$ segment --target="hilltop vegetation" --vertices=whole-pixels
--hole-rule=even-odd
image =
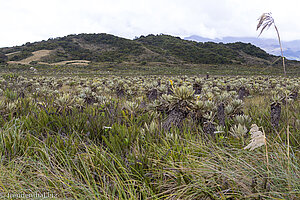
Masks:
[[[3,63],[5,63],[7,61],[7,57],[4,53],[0,52],[0,64]]]
[[[69,60],[87,60],[97,62],[109,61],[128,60],[129,55],[139,55],[142,50],[141,46],[135,42],[125,39],[106,34],[81,34],[79,35],[71,35],[64,37],[60,38],[50,39],[46,41],[37,42],[33,43],[27,43],[22,46],[2,49],[2,53],[11,53],[19,51],[19,53],[13,55],[9,60],[14,61],[18,61],[26,58],[32,56],[32,52],[40,50],[55,50],[53,53],[45,57],[40,61],[51,63]]]
[[[204,43],[184,40],[178,37],[167,35],[154,35],[142,36],[133,40],[123,38],[108,34],[87,34],[71,35],[39,42],[29,43],[20,46],[4,48],[0,49],[0,60],[17,61],[23,60],[33,55],[33,52],[41,50],[54,50],[47,55],[41,58],[38,62],[51,63],[55,63],[63,61],[78,60],[85,60],[93,62],[131,62],[138,63],[145,62],[183,63],[198,64],[231,64],[254,65],[270,65],[277,57],[269,54],[261,49],[250,44],[240,43],[236,43],[228,44],[208,42]]]

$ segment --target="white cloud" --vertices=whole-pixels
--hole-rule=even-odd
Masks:
[[[131,38],[142,35],[164,33],[183,37],[195,34],[211,38],[229,36],[257,36],[258,32],[255,31],[257,21],[255,20],[264,12],[272,12],[273,16],[282,36],[283,40],[299,39],[300,25],[297,21],[300,17],[298,10],[300,3],[296,0],[287,0],[283,2],[278,0],[208,0],[108,0],[87,0],[83,1],[77,0],[0,0],[0,25],[1,29],[0,34],[0,47],[7,46],[19,45],[29,41],[31,42],[76,33],[100,33],[105,32],[124,37]],[[263,33],[262,37],[276,37],[275,30],[270,30]]]

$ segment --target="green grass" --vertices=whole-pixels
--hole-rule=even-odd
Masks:
[[[271,126],[269,105],[271,97],[269,93],[247,97],[242,111],[251,117],[253,123],[264,128],[267,137],[268,151],[268,163],[264,146],[253,151],[243,150],[243,146],[238,138],[231,137],[227,130],[236,122],[231,118],[227,117],[224,133],[220,132],[213,138],[203,132],[202,124],[197,123],[189,118],[185,119],[181,127],[172,127],[169,132],[161,128],[161,124],[167,113],[160,113],[148,107],[140,107],[130,108],[126,102],[130,100],[135,101],[137,97],[146,95],[126,96],[121,99],[110,93],[110,99],[105,102],[94,104],[84,103],[81,108],[75,101],[70,104],[66,101],[57,102],[59,95],[49,92],[34,93],[34,88],[25,88],[25,98],[18,97],[21,86],[18,77],[3,76],[6,78],[7,90],[3,90],[1,102],[14,105],[9,107],[1,107],[0,124],[0,199],[8,199],[8,194],[41,194],[46,193],[53,194],[55,199],[202,199],[297,199],[300,194],[299,178],[300,173],[299,162],[300,105],[298,99],[282,107],[282,116],[277,130]],[[65,84],[60,88],[62,93],[68,93],[72,96],[76,93],[75,89],[79,83],[73,89]],[[287,124],[289,124],[290,141],[289,154],[287,152]],[[35,81],[47,85],[47,81]],[[145,104],[152,104],[147,99]],[[249,142],[249,136],[244,139]],[[55,80],[62,79],[54,76]]]
[[[130,126],[114,124],[110,131],[94,132],[88,136],[84,130],[90,128],[85,125],[80,133],[74,126],[80,121],[74,121],[66,125],[73,126],[64,136],[53,126],[47,125],[45,119],[38,117],[37,125],[27,125],[30,121],[28,116],[24,119],[9,121],[1,132],[1,176],[0,181],[2,194],[31,193],[51,192],[62,199],[70,198],[75,199],[210,199],[245,199],[262,197],[264,199],[292,199],[299,195],[299,152],[292,147],[289,170],[287,164],[286,146],[281,142],[282,138],[268,135],[269,155],[269,178],[265,181],[267,172],[264,148],[251,152],[242,150],[240,145],[221,137],[216,141],[202,139],[200,129],[191,130],[187,128],[182,131],[174,129],[169,133],[161,133],[156,129],[151,132],[147,130],[141,131],[140,126],[134,123]],[[61,123],[65,123],[65,119],[56,119]],[[267,180],[267,188],[263,185]]]

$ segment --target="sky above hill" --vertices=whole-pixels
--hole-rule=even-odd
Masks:
[[[271,12],[283,40],[293,40],[300,39],[300,14],[299,10],[300,4],[300,0],[287,0],[283,1],[275,0],[83,0],[0,0],[0,47],[20,45],[25,43],[46,40],[49,38],[62,37],[70,34],[87,33],[108,33],[127,38],[132,39],[137,36],[162,33],[182,37],[193,35],[197,35],[210,38],[220,38],[228,36],[245,37],[257,37],[258,33],[256,30],[257,20],[263,12]],[[277,38],[275,31],[273,27],[263,33],[261,37],[270,38]]]

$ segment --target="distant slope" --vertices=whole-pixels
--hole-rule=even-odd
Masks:
[[[235,61],[242,61],[237,52],[234,51],[228,48],[224,49],[223,45],[216,45],[219,47],[215,49],[209,44],[204,45],[196,42],[185,41],[177,37],[166,35],[150,35],[146,37],[141,37],[135,40],[141,43],[145,46],[152,51],[169,58],[173,57],[178,60],[190,63],[194,63],[217,64],[229,64]]]
[[[261,48],[267,52],[274,55],[280,56],[281,54],[279,44],[277,40],[273,39],[268,39],[252,37],[225,37],[221,39],[212,39],[199,36],[195,35],[194,35],[184,38],[184,39],[192,41],[202,42],[229,43],[241,42],[246,43],[250,43],[256,46]],[[300,62],[300,40],[296,40],[292,41],[282,41],[282,45],[284,50],[284,56],[289,59],[294,60],[299,60]]]
[[[141,43],[149,49],[157,53],[166,57],[173,57],[184,62],[192,63],[197,64],[201,63],[208,64],[234,64],[257,65],[267,65],[271,64],[275,59],[276,61],[276,56],[271,55],[267,53],[263,50],[253,45],[249,44],[242,43],[226,44],[219,44],[211,42],[206,42],[206,43],[183,40],[181,38],[167,35],[149,35],[145,37],[143,36],[135,40]]]
[[[32,43],[27,43],[21,46],[5,48],[0,48],[0,57],[4,61],[14,62],[26,64],[44,63],[53,64],[58,63],[62,64],[67,63],[76,63],[103,62],[133,62],[138,63],[145,62],[183,63],[200,64],[231,64],[254,65],[269,65],[278,57],[268,54],[263,50],[251,44],[246,44],[241,42],[229,44],[219,44],[211,42],[199,42],[184,40],[178,37],[167,35],[154,35],[142,36],[133,40],[123,38],[108,34],[103,33],[101,34],[87,34],[71,35],[59,38],[51,39],[44,41]]]

